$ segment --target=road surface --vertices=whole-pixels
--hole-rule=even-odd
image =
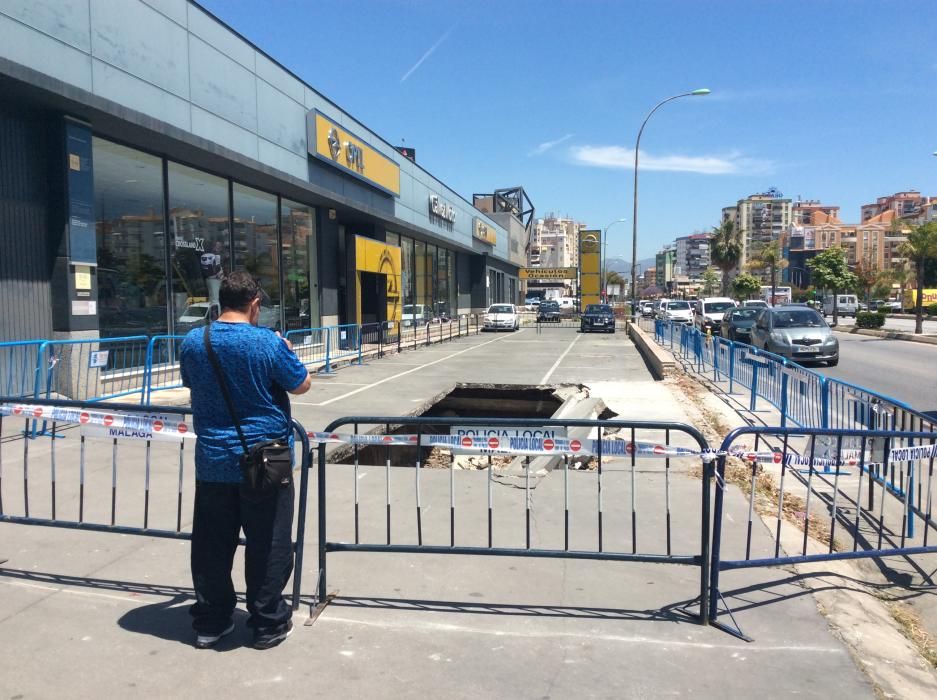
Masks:
[[[902,401],[919,410],[926,411],[937,410],[937,346],[928,344],[841,333],[836,333],[840,343],[840,361],[837,367],[811,367],[816,371],[830,377],[843,380]]]

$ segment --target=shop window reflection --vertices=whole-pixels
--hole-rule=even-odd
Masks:
[[[226,180],[170,161],[168,165],[169,195],[170,251],[171,255],[174,320],[173,329],[175,334],[183,334],[192,328],[203,324],[219,313],[218,294],[225,272],[231,270],[231,258],[229,242],[228,186]]]
[[[316,283],[317,275],[315,229],[315,222],[312,207],[282,199],[281,204],[281,227],[283,278],[284,282],[283,293],[284,314],[287,330],[320,327],[320,319],[318,287]]]
[[[259,325],[277,330],[282,328],[281,315],[277,236],[277,200],[275,196],[235,183],[233,187],[235,268],[247,270],[263,289]]]
[[[167,328],[167,295],[165,267],[165,237],[163,207],[162,164],[159,158],[95,137],[93,141],[94,188],[98,265],[97,274],[100,333],[102,338],[165,333]]]

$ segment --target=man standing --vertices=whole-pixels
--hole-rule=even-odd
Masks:
[[[311,387],[310,375],[291,349],[291,344],[276,333],[258,326],[261,290],[249,273],[237,271],[225,276],[218,291],[222,312],[216,323],[192,330],[182,343],[180,364],[183,384],[190,388],[194,428],[198,436],[196,447],[196,487],[191,552],[191,565],[196,602],[191,608],[197,648],[210,648],[234,628],[232,616],[237,601],[230,572],[242,527],[246,538],[245,573],[247,592],[248,625],[254,629],[254,648],[264,649],[276,646],[288,636],[292,628],[290,607],[283,598],[283,591],[293,569],[292,529],[294,492],[292,480],[258,497],[242,488],[240,461],[243,450],[234,421],[239,421],[248,445],[267,440],[292,438],[288,393],[303,394]],[[208,333],[237,414],[232,417],[205,346],[203,334]]]

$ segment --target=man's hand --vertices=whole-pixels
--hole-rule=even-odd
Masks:
[[[284,342],[290,351],[293,351],[293,346],[291,342],[287,338],[283,337],[279,331],[276,331],[276,335]]]

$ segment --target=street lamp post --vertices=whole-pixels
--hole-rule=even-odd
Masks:
[[[708,95],[711,91],[706,87],[689,92],[676,95],[665,99],[660,102],[648,113],[639,130],[636,141],[634,153],[634,177],[633,200],[633,230],[631,275],[632,279],[631,292],[631,302],[632,318],[636,322],[637,318],[635,309],[637,300],[636,291],[636,282],[637,240],[638,194],[638,170],[640,141],[645,127],[651,116],[664,104],[683,97]]]
[[[621,223],[625,223],[627,219],[621,218],[608,224],[603,231],[603,245],[601,271],[602,277],[602,293],[603,301],[607,302],[608,298],[607,289],[607,233],[610,228],[616,224]]]

